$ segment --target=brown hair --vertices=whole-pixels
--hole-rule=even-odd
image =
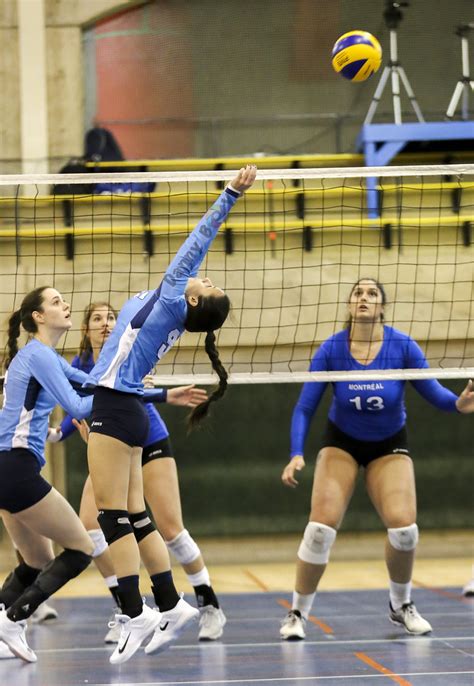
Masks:
[[[42,293],[51,286],[41,286],[31,291],[25,296],[19,309],[13,312],[9,318],[8,325],[7,354],[5,364],[7,369],[18,350],[18,344],[17,340],[20,334],[20,325],[29,333],[33,334],[37,332],[37,325],[32,316],[34,311],[43,312],[42,304],[44,299]]]
[[[85,307],[81,324],[82,334],[78,353],[81,363],[85,363],[92,354],[92,347],[88,333],[90,318],[95,310],[101,307],[105,307],[112,312],[117,319],[117,313],[110,303],[103,301],[98,301],[96,302],[92,302]]]

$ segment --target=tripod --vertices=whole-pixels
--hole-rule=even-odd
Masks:
[[[474,90],[474,80],[470,78],[469,55],[468,32],[474,28],[474,23],[464,25],[460,25],[455,32],[461,39],[462,65],[462,76],[458,81],[456,85],[446,113],[446,118],[452,118],[455,112],[462,94],[462,100],[461,117],[464,121],[468,119],[469,90]]]
[[[402,124],[400,94],[400,80],[404,87],[419,122],[424,122],[423,116],[405,72],[398,60],[397,27],[403,16],[400,7],[404,6],[408,6],[408,2],[390,2],[384,14],[384,18],[390,31],[390,59],[388,63],[384,68],[382,75],[378,84],[365,119],[363,124],[370,124],[375,113],[381,97],[388,80],[391,75],[392,94],[395,124]]]

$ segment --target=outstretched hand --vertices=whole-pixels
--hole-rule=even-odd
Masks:
[[[233,189],[241,193],[243,193],[251,187],[254,182],[256,177],[257,169],[255,165],[247,165],[239,170],[238,174],[230,183]]]
[[[456,406],[459,412],[464,413],[470,413],[474,412],[474,381],[469,379],[467,386],[459,396],[456,402]]]
[[[305,464],[304,459],[302,455],[295,455],[286,466],[283,471],[281,478],[283,483],[287,486],[292,488],[296,488],[298,486],[298,482],[295,477],[295,471],[300,471],[304,468]]]
[[[197,388],[193,385],[179,387],[169,388],[167,392],[167,403],[178,406],[184,406],[193,408],[207,400],[207,391],[201,388]]]

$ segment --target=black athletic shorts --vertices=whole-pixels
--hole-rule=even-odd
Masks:
[[[14,448],[8,451],[0,451],[0,508],[12,513],[18,513],[36,504],[41,500],[51,491],[52,487],[40,474],[41,467],[36,457],[30,450],[22,448]]]
[[[142,466],[156,459],[169,457],[173,457],[173,453],[171,443],[169,437],[168,437],[145,446],[143,449],[142,458]]]
[[[343,450],[351,455],[360,466],[366,466],[375,459],[387,455],[394,454],[409,455],[407,432],[405,426],[399,431],[393,435],[381,441],[364,441],[356,439],[342,432],[333,422],[329,421],[324,435],[322,447],[334,447]]]
[[[99,386],[94,389],[94,395],[91,418],[90,431],[94,433],[98,433],[112,437],[132,447],[143,447],[148,437],[149,429],[149,417],[143,402],[140,396]]]

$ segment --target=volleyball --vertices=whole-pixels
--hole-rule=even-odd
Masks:
[[[332,65],[335,71],[347,79],[352,81],[359,82],[364,81],[379,69],[382,58],[382,50],[379,42],[372,34],[366,31],[359,30],[355,30],[346,33],[339,37],[334,46],[332,52]]]

